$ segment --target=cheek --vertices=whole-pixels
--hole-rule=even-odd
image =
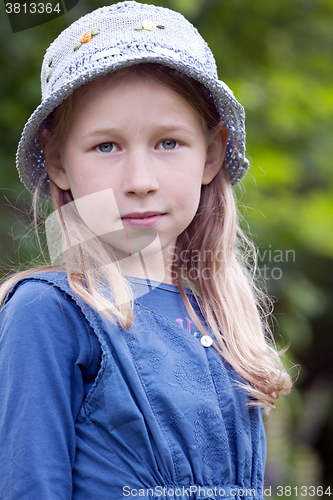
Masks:
[[[72,194],[75,199],[88,195],[100,192],[106,188],[105,182],[99,182],[91,167],[85,168],[85,165],[80,162],[71,162],[67,161],[64,166],[70,186]]]
[[[92,169],[85,165],[84,159],[80,153],[76,150],[75,145],[73,146],[69,140],[62,156],[62,164],[67,176],[71,191],[74,198],[75,199],[95,192],[93,185]]]
[[[183,214],[184,220],[189,218],[193,218],[197,211],[199,205],[201,194],[201,182],[196,182],[194,183],[189,181],[180,189],[178,185],[177,190],[174,186],[174,198],[177,211]]]

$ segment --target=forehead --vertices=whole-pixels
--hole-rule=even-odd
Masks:
[[[96,81],[80,98],[73,114],[71,132],[78,134],[94,129],[116,129],[126,131],[130,134],[141,135],[144,131],[162,129],[169,129],[189,127],[196,133],[205,132],[201,121],[188,102],[167,86],[153,80],[142,78],[134,79],[126,76],[119,79],[104,80]]]
[[[82,86],[74,92],[73,101],[71,108],[71,117],[69,121],[72,122],[77,113],[84,105],[88,101],[99,98],[102,93],[108,92],[113,90],[121,94],[123,88],[130,89],[133,93],[138,92],[144,88],[159,90],[164,94],[167,93],[175,99],[189,105],[191,109],[200,121],[202,128],[206,131],[217,123],[219,119],[215,106],[213,112],[207,104],[207,91],[202,85],[176,70],[171,70],[159,64],[145,63],[141,63],[125,68],[116,71],[99,77]]]
[[[144,84],[148,86],[146,87],[159,85],[174,91],[175,85],[171,85],[172,79],[161,72],[161,73],[151,71],[149,67],[152,65],[139,64],[120,69],[114,72],[108,73],[106,75],[100,76],[82,86],[74,92],[77,101],[84,101],[89,96],[99,95],[103,90],[118,89],[124,85],[131,86],[135,90],[135,85],[139,86]],[[153,65],[157,67],[161,65]],[[179,95],[179,92],[175,92]]]
[[[141,123],[150,122],[153,118],[163,122],[165,118],[196,122],[205,130],[204,122],[190,103],[181,95],[163,81],[157,79],[148,74],[139,73],[128,68],[127,72],[123,70],[100,77],[86,85],[76,97],[72,110],[71,119],[72,124],[84,121],[90,122],[94,119],[112,119],[123,123],[125,115],[134,119],[142,117]]]

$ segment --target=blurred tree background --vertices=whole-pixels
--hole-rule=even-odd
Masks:
[[[208,42],[216,58],[220,77],[228,84],[246,109],[247,123],[247,151],[252,164],[242,186],[235,188],[241,211],[258,247],[259,267],[270,294],[275,298],[275,334],[278,345],[283,346],[291,343],[285,359],[296,381],[292,394],[280,402],[267,418],[268,454],[266,478],[266,487],[272,486],[271,498],[326,497],[333,493],[333,400],[332,395],[333,361],[332,355],[333,259],[333,0],[158,0],[153,3],[178,10],[193,22]],[[102,0],[80,0],[76,7],[64,15],[43,25],[13,34],[2,3],[0,7],[1,46],[0,57],[0,232],[1,238],[0,261],[2,275],[19,262],[23,265],[37,254],[33,237],[19,238],[27,232],[29,195],[23,191],[15,170],[15,151],[24,124],[40,101],[39,75],[42,58],[47,47],[62,29],[82,15],[109,2]],[[292,487],[283,491],[284,495],[277,496],[279,485]]]

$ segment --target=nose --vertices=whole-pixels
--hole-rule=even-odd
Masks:
[[[136,195],[142,198],[149,194],[153,194],[158,190],[159,186],[158,182],[155,162],[151,155],[147,152],[137,150],[133,154],[129,155],[126,162],[126,173],[124,181],[124,192],[128,195]]]

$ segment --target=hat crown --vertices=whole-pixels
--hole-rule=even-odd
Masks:
[[[99,55],[102,59],[107,50],[109,56],[114,49],[118,59],[122,54],[128,65],[129,59],[139,57],[141,52],[149,52],[153,55],[168,55],[207,75],[208,79],[217,79],[217,72],[215,60],[211,51],[195,27],[180,14],[166,8],[129,1],[125,1],[98,9],[79,19],[61,33],[49,47],[44,58],[41,77],[42,91],[42,100],[47,99],[50,95],[67,81],[72,81],[82,73],[94,68],[96,64],[100,64]],[[97,34],[88,38],[87,42],[81,43],[81,36],[85,33],[90,34],[98,30]]]

